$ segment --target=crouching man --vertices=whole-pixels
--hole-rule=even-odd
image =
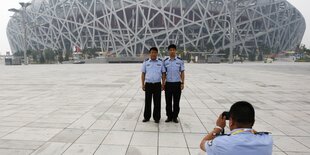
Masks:
[[[208,154],[206,155],[272,155],[272,151],[273,143],[272,137],[266,132],[257,132],[252,128],[254,124],[255,120],[255,111],[253,107],[250,103],[244,101],[240,101],[232,105],[229,112],[225,112],[220,115],[216,123],[216,126],[213,131],[203,138],[199,147]],[[221,134],[224,129],[226,125],[226,120],[229,120],[229,127],[231,131],[228,135]]]

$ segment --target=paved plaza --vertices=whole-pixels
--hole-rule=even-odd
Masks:
[[[69,155],[126,155],[203,155],[198,146],[203,136],[214,128],[216,119],[220,113],[229,109],[233,102],[243,100],[248,101],[254,105],[256,110],[256,122],[254,128],[259,131],[272,131],[274,142],[274,155],[310,155],[310,64],[284,63],[265,64],[261,63],[236,63],[232,65],[224,64],[185,64],[186,70],[186,76],[185,87],[181,99],[180,123],[166,123],[164,93],[162,93],[162,103],[161,122],[155,125],[154,120],[142,124],[143,115],[144,93],[141,88],[140,75],[141,64],[45,65],[13,66],[0,65],[0,155],[56,155],[60,154]]]

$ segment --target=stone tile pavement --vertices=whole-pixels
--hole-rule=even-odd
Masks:
[[[279,63],[269,64],[250,63],[240,64],[236,63],[232,65],[222,64],[213,65],[207,64],[186,64],[186,86],[182,96],[181,103],[180,124],[165,123],[165,111],[164,92],[162,98],[162,118],[159,125],[153,122],[142,123],[143,116],[144,94],[140,87],[140,64],[70,65],[40,65],[18,66],[0,66],[0,155],[55,155],[59,154],[70,155],[86,155],[90,154],[103,155],[167,155],[175,154],[184,155],[202,155],[199,146],[200,141],[207,132],[213,129],[216,118],[222,111],[227,110],[235,101],[244,100],[251,102],[256,108],[256,120],[255,129],[261,131],[269,131],[273,133],[275,155],[303,155],[310,154],[310,64]]]

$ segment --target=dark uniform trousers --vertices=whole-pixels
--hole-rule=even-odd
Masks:
[[[180,108],[179,104],[181,95],[181,82],[166,82],[165,90],[166,106],[167,117],[172,119],[177,118],[180,111]],[[172,105],[172,99],[173,101],[173,106]],[[172,110],[172,106],[173,108]]]
[[[145,86],[145,101],[144,118],[148,120],[149,120],[151,116],[152,98],[153,98],[154,105],[153,116],[154,120],[160,120],[161,116],[161,94],[162,88],[161,83],[146,83]]]

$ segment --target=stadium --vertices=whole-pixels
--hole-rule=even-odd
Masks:
[[[27,49],[36,50],[43,50],[47,49],[60,50],[67,52],[92,48],[100,49],[100,51],[109,53],[116,57],[140,57],[148,53],[148,49],[153,46],[159,47],[161,53],[165,52],[168,45],[172,43],[176,44],[179,50],[184,52],[191,53],[219,54],[233,49],[234,54],[250,56],[248,55],[260,52],[264,49],[267,49],[274,53],[286,50],[293,50],[301,43],[306,27],[305,21],[301,13],[293,6],[285,0],[33,0],[30,5],[24,12],[20,11],[14,14],[9,21],[7,28],[7,34],[12,52],[22,51],[26,45]]]

